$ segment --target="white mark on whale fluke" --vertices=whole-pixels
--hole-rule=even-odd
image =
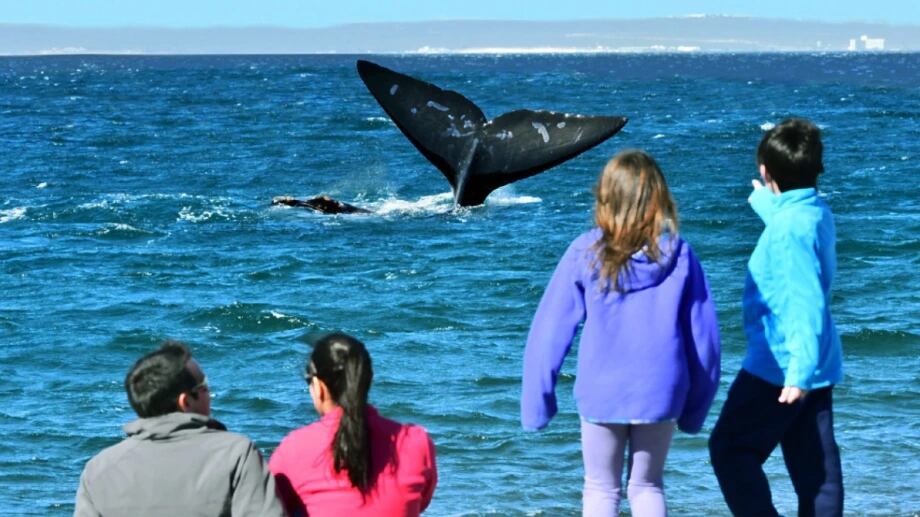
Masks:
[[[506,130],[504,130],[499,133],[495,136],[500,140],[505,140],[512,139],[514,135],[512,131]]]
[[[563,121],[556,124],[556,126],[557,128],[562,129],[566,127],[566,123]]]
[[[475,125],[469,120],[464,120],[464,124],[463,125],[464,129],[470,129],[475,127]]]
[[[549,135],[546,127],[544,124],[536,122],[532,122],[532,126],[536,129],[543,139],[544,143],[549,143]]]
[[[413,107],[414,108],[410,108],[412,109],[410,110],[413,115],[417,114],[417,108]]]
[[[438,103],[433,101],[427,101],[427,106],[443,112],[445,112],[449,111],[449,108]]]
[[[398,89],[398,85],[397,84],[393,84],[389,91],[391,96],[396,94],[394,93],[396,93]]]

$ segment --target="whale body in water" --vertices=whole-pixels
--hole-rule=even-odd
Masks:
[[[328,214],[338,214],[371,213],[369,210],[336,200],[324,195],[306,199],[298,199],[288,196],[277,196],[272,199],[272,205],[281,205],[301,208],[305,208]]]
[[[588,116],[547,111],[518,110],[509,112],[489,120],[477,105],[460,94],[364,60],[357,60],[357,72],[370,92],[404,135],[445,177],[453,189],[455,204],[463,206],[481,205],[492,191],[509,183],[538,174],[564,162],[596,146],[616,134],[627,122],[628,118],[620,116]]]

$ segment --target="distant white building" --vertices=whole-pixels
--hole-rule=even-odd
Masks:
[[[864,45],[864,50],[884,50],[885,46],[885,38],[870,38],[866,35],[862,35],[860,38]]]

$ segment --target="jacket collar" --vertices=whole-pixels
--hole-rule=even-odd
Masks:
[[[800,189],[794,189],[783,192],[778,196],[777,207],[809,201],[817,197],[817,192],[815,188],[802,188]]]
[[[124,425],[123,430],[128,436],[140,439],[154,440],[167,438],[178,432],[187,431],[212,429],[217,430],[227,430],[223,424],[206,416],[194,413],[173,412],[163,415],[147,418],[141,418]]]

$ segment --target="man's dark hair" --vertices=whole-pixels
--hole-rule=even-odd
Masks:
[[[782,192],[795,189],[816,187],[818,175],[823,172],[823,147],[819,128],[808,120],[797,118],[789,118],[765,133],[758,147],[757,154],[758,165],[763,165]]]
[[[140,418],[146,418],[159,416],[180,410],[177,400],[180,394],[191,390],[199,383],[187,369],[187,364],[191,357],[191,353],[187,346],[178,341],[166,341],[160,349],[146,355],[137,361],[125,377],[125,388],[131,405]]]

